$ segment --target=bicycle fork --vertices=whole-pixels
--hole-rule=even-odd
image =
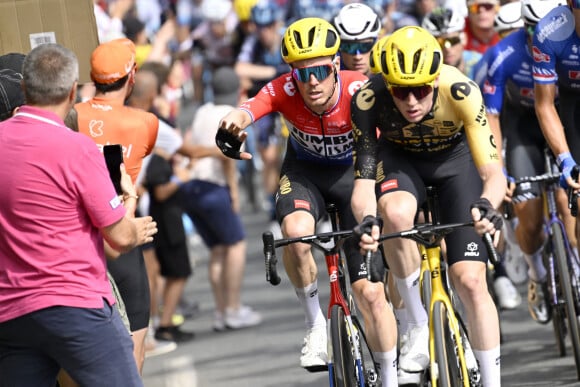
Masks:
[[[330,320],[331,314],[331,310],[334,305],[338,305],[343,309],[349,334],[348,337],[353,341],[349,344],[353,351],[353,355],[358,375],[359,387],[365,387],[365,380],[361,357],[359,339],[358,333],[352,321],[350,310],[340,288],[338,262],[340,258],[338,252],[325,256],[330,282],[330,297],[327,316],[327,345],[329,381],[329,386],[334,387],[334,359],[331,335],[331,324]]]
[[[470,387],[470,378],[464,376],[469,375],[467,368],[465,359],[463,337],[462,339],[457,318],[453,312],[454,310],[452,303],[445,289],[442,277],[441,266],[440,249],[436,248],[426,249],[427,257],[431,278],[432,293],[429,308],[429,333],[430,374],[432,386],[436,386],[438,378],[438,366],[435,354],[434,320],[433,317],[436,303],[439,302],[445,306],[447,319],[447,324],[451,330],[453,336],[455,351],[461,370],[463,376],[462,380],[464,387]]]

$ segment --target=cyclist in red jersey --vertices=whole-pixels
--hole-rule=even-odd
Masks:
[[[222,119],[216,141],[224,153],[232,158],[251,159],[250,153],[238,151],[247,134],[244,129],[265,115],[275,111],[280,112],[287,121],[290,133],[278,191],[276,197],[276,212],[284,237],[295,237],[313,234],[316,224],[325,214],[325,203],[334,203],[338,208],[341,229],[351,229],[357,224],[349,204],[354,181],[353,160],[353,141],[350,110],[352,96],[368,79],[359,72],[338,70],[339,62],[336,56],[340,42],[339,34],[328,22],[319,18],[303,18],[291,24],[285,32],[281,50],[284,59],[293,70],[275,79],[262,88],[258,94]],[[383,282],[374,283],[367,280],[367,268],[356,242],[350,238],[344,245],[354,295],[365,322],[367,334],[376,359],[380,364],[383,385],[397,385],[396,352],[396,332],[384,328],[395,324],[393,314],[386,301]],[[326,319],[320,308],[317,283],[317,270],[309,244],[294,244],[285,248],[283,258],[286,270],[304,310],[308,330],[300,360],[301,366],[311,371],[326,369],[327,357]]]
[[[473,51],[482,54],[490,47],[496,44],[500,39],[499,35],[494,28],[494,19],[500,7],[499,0],[470,0],[467,2],[468,14],[465,27],[466,41],[464,49],[467,51]]]

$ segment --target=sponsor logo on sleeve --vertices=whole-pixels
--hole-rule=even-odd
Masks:
[[[535,46],[534,45],[532,49],[533,57],[534,61],[540,63],[544,62],[549,63],[550,61],[550,56],[542,52]]]

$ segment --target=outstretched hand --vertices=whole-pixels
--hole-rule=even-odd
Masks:
[[[240,149],[247,136],[247,133],[243,131],[238,127],[232,123],[228,125],[225,121],[222,121],[216,135],[216,144],[224,155],[230,158],[248,160],[252,158],[251,154],[247,152],[241,152]]]

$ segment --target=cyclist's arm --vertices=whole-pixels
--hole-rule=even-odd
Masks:
[[[500,152],[486,116],[485,109],[482,103],[481,95],[478,88],[477,92],[471,93],[470,97],[463,102],[463,120],[467,138],[473,159],[483,183],[482,197],[486,198],[490,201],[494,208],[499,208],[505,196],[507,188],[507,183],[502,170],[502,165]]]
[[[351,102],[351,118],[353,130],[353,150],[355,179],[353,191],[351,198],[351,206],[357,222],[361,222],[364,217],[368,215],[376,216],[377,206],[375,192],[377,162],[376,157],[377,138],[376,125],[376,117],[378,105],[370,106],[367,101],[371,100],[376,102],[376,98],[368,97],[375,95],[370,83],[367,83],[355,93]]]
[[[496,209],[500,206],[504,199],[506,193],[507,187],[506,179],[502,170],[501,163],[497,162],[493,162],[491,163],[485,164],[478,167],[478,171],[483,181],[483,188],[481,196],[488,199]]]
[[[377,212],[377,205],[375,195],[375,179],[355,179],[351,200],[351,207],[356,220],[360,223],[366,215],[371,215],[375,216]]]
[[[499,114],[487,113],[487,119],[489,123],[490,129],[494,137],[497,150],[500,155],[503,148],[503,139],[501,130]],[[503,161],[500,156],[500,160],[503,167]]]
[[[247,111],[239,109],[234,109],[223,117],[220,121],[220,128],[239,132],[246,128],[252,123],[252,119],[250,115]]]
[[[570,151],[565,136],[563,126],[554,103],[557,87],[555,83],[549,84],[543,84],[535,83],[534,87],[535,103],[535,111],[543,134],[551,149],[555,155]]]

